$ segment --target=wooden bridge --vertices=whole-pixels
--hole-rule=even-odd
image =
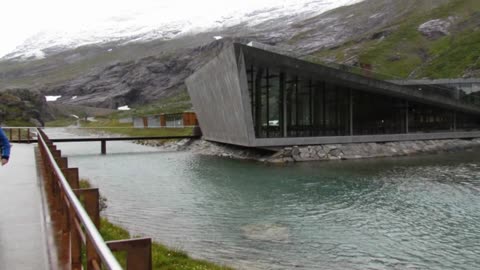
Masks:
[[[126,141],[149,140],[169,140],[192,139],[198,139],[202,136],[196,134],[192,135],[186,135],[164,136],[135,136],[127,137],[129,136],[115,137],[89,137],[67,138],[55,138],[49,139],[55,143],[82,142],[100,142],[101,154],[105,155],[107,152],[107,141]],[[31,131],[37,128],[25,127],[3,127],[4,131],[9,138],[10,142],[15,143],[37,143],[38,141],[35,137],[37,136],[36,132]]]

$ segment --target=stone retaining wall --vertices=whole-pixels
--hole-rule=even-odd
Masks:
[[[281,150],[266,160],[268,162],[275,163],[294,162],[311,161],[334,160],[344,160],[368,158],[403,156],[421,153],[429,153],[453,151],[476,147],[480,147],[480,138],[470,140],[462,140],[458,139],[450,140],[407,141],[401,142],[377,143],[334,144],[328,145],[306,146],[301,146],[287,147]]]
[[[455,139],[447,140],[405,141],[401,142],[373,143],[335,144],[308,146],[301,146],[287,147],[273,154],[259,149],[242,147],[200,140],[194,140],[190,139],[162,141],[155,140],[141,141],[136,142],[145,145],[155,146],[167,151],[189,151],[196,154],[215,156],[237,159],[247,159],[273,163],[280,163],[314,161],[343,160],[403,156],[424,153],[429,153],[458,151],[476,147],[480,147],[480,138],[470,140]]]

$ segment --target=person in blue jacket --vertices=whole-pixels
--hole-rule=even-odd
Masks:
[[[11,149],[10,143],[8,139],[3,130],[3,129],[0,128],[0,139],[1,157],[1,162],[2,166],[8,163],[10,155],[10,147]]]

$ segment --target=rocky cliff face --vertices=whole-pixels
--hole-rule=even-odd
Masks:
[[[193,48],[184,49],[168,56],[152,56],[133,61],[116,63],[98,71],[96,70],[73,80],[41,88],[42,92],[51,95],[59,95],[63,96],[56,102],[67,104],[79,104],[89,106],[98,106],[108,108],[115,108],[126,105],[139,105],[173,95],[185,89],[184,80],[198,68],[203,65],[222,49],[226,44],[230,44],[232,40],[226,41],[222,40]]]
[[[48,120],[53,118],[44,97],[39,92],[28,89],[8,89],[8,90],[0,92],[0,124],[7,125],[21,125],[19,126],[27,125],[42,126],[44,120]]]
[[[366,0],[355,5],[339,8],[320,15],[314,13],[288,14],[269,20],[264,20],[253,27],[246,22],[213,31],[201,33],[167,41],[156,40],[139,44],[111,44],[83,47],[51,55],[45,59],[21,63],[12,61],[0,65],[0,88],[14,85],[37,89],[46,95],[61,95],[60,103],[114,108],[124,105],[140,105],[177,94],[184,89],[183,80],[228,44],[234,41],[247,42],[252,40],[293,50],[296,54],[314,61],[331,61],[353,65],[368,63],[375,70],[393,72],[405,77],[411,74],[422,74],[413,72],[417,67],[433,63],[437,59],[442,59],[442,55],[432,55],[448,47],[448,39],[461,31],[477,29],[478,25],[475,21],[475,0]],[[471,62],[468,68],[462,65],[462,72],[467,69],[475,73],[476,67]],[[213,41],[213,36],[223,36],[223,40]],[[459,75],[452,73],[451,77]]]

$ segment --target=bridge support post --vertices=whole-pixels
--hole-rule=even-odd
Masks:
[[[102,155],[106,155],[106,140],[101,140],[101,153]]]

